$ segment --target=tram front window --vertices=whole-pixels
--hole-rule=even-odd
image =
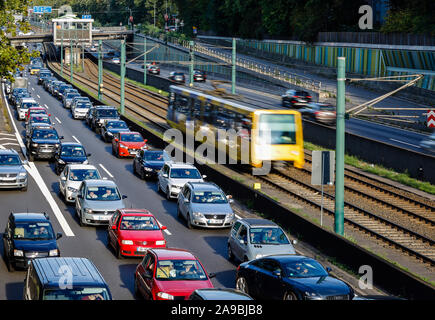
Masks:
[[[259,141],[268,144],[270,140],[271,145],[287,144],[296,144],[296,132],[295,120],[294,115],[290,114],[262,114],[259,118]]]

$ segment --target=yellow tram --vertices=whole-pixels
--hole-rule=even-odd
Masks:
[[[218,150],[225,151],[236,163],[248,163],[255,167],[261,167],[264,161],[290,161],[298,168],[302,168],[304,163],[303,134],[301,115],[297,110],[275,110],[252,107],[237,101],[214,96],[194,89],[177,86],[170,86],[170,96],[166,121],[169,125],[186,133],[186,128],[190,128],[198,141],[198,132],[201,131],[203,137],[211,133],[215,138],[213,144],[218,146]],[[229,136],[222,140],[221,132],[235,132],[235,139],[231,140]]]

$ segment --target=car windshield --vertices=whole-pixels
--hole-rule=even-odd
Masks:
[[[101,110],[97,110],[97,115],[100,117],[111,117],[113,118],[118,116],[117,111],[113,109],[103,109]]]
[[[116,187],[113,187],[106,186],[102,187],[90,187],[87,189],[86,200],[107,201],[116,201],[121,199],[120,195]]]
[[[295,120],[294,115],[290,114],[260,114],[259,129],[259,141],[262,141],[268,144],[268,142],[273,145],[280,144],[296,144],[296,139]]]
[[[91,106],[91,104],[89,103],[77,103],[76,108],[79,109],[89,109]]]
[[[0,164],[1,166],[10,165],[19,165],[21,164],[21,160],[20,160],[19,156],[15,155],[0,155]]]
[[[327,271],[320,264],[314,260],[310,259],[302,259],[304,260],[289,261],[281,263],[288,277],[295,278],[323,277],[328,275]]]
[[[67,95],[67,99],[71,99],[75,97],[77,97],[80,95],[77,93],[68,93]]]
[[[54,139],[58,140],[58,136],[56,131],[54,130],[35,130],[32,135],[32,138],[35,139]]]
[[[29,110],[29,115],[32,114],[46,114],[46,110],[44,109],[31,109],[33,110]]]
[[[297,91],[294,93],[295,96],[306,97],[310,95],[306,92],[304,91]]]
[[[156,221],[153,217],[147,216],[124,216],[122,219],[120,226],[120,230],[137,230],[141,231],[150,230],[159,230],[160,228]]]
[[[107,289],[97,287],[95,288],[89,287],[85,288],[61,289],[55,289],[57,290],[52,289],[44,290],[43,300],[109,300],[110,298]]]
[[[64,146],[62,147],[61,156],[70,156],[81,157],[85,156],[85,152],[82,146]]]
[[[128,129],[128,127],[126,123],[122,121],[118,121],[120,122],[108,122],[106,126],[108,130],[109,129],[119,129],[123,128]]]
[[[19,240],[49,240],[54,239],[54,233],[51,224],[48,222],[16,222],[15,227],[13,233],[13,238]]]
[[[319,109],[323,111],[335,111],[335,107],[334,107],[331,105],[319,105]]]
[[[37,103],[33,102],[23,102],[21,105],[21,109],[27,109],[33,107],[38,107],[39,105]]]
[[[69,176],[69,180],[74,181],[92,180],[95,179],[101,179],[100,175],[96,169],[73,169],[75,170],[70,170]]]
[[[263,227],[261,228],[250,228],[250,240],[251,244],[279,245],[284,244],[289,244],[289,241],[284,232],[280,228],[274,227]]]
[[[227,200],[225,196],[219,191],[195,191],[192,198],[192,202],[197,203],[213,203],[220,204],[227,203]]]
[[[49,117],[45,116],[35,116],[31,117],[30,121],[34,123],[42,123],[51,124]]]
[[[122,134],[120,140],[124,142],[143,142],[144,140],[140,134]]]
[[[170,160],[168,154],[162,151],[160,152],[145,152],[144,155],[144,160],[147,161],[166,161]]]
[[[200,264],[197,260],[161,260],[157,262],[156,275],[156,280],[165,280],[169,281],[180,280],[198,280],[203,281],[207,280],[207,276],[204,270]]]
[[[190,169],[174,168],[172,169],[171,170],[170,176],[171,178],[188,179],[199,179],[202,177],[197,169]]]

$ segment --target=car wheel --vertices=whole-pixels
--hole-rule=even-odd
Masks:
[[[29,160],[30,162],[34,162],[34,157],[30,152],[29,154]]]
[[[249,294],[249,291],[247,282],[245,278],[244,277],[240,277],[236,279],[236,289],[244,293]]]
[[[10,260],[10,259],[6,253],[6,249],[4,247],[4,257],[6,261],[8,271],[10,272],[14,272],[15,270],[14,266],[13,265]]]
[[[141,299],[142,297],[140,293],[138,288],[136,276],[135,275],[134,286],[134,297],[138,299]]]
[[[145,180],[145,174],[143,168],[141,168],[140,175],[141,179],[144,180]]]
[[[77,209],[76,211],[79,222],[80,227],[83,227],[84,225],[82,219],[82,215],[78,213]]]
[[[170,191],[168,187],[166,190],[166,198],[169,202],[171,200],[170,193]]]
[[[177,217],[181,219],[182,217],[182,215],[178,205],[177,206]]]
[[[191,222],[190,215],[188,212],[187,217],[187,225],[188,229],[194,229],[194,227],[192,223]]]
[[[132,163],[133,168],[133,172],[136,176],[137,174],[136,166],[136,162],[134,159],[133,161],[133,165]]]
[[[286,292],[283,297],[283,300],[298,300],[296,294],[290,291],[288,292]]]
[[[123,257],[121,253],[121,250],[119,245],[118,244],[116,251],[116,255],[117,259],[122,259]]]
[[[234,255],[231,248],[230,244],[228,244],[228,259],[229,261],[233,261],[234,259]]]
[[[21,191],[25,191],[23,192],[27,191],[28,187],[27,184],[25,187],[21,188]]]
[[[160,181],[158,179],[157,184],[157,192],[160,193],[161,193],[162,189],[161,191],[160,185]]]

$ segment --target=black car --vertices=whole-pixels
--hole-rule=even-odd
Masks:
[[[49,71],[40,71],[38,77],[38,84],[43,84],[41,83],[45,80],[44,79],[52,76],[52,73]]]
[[[193,76],[193,80],[196,82],[206,82],[206,75],[204,71],[198,70],[194,70]]]
[[[91,121],[90,125],[92,129],[96,131],[98,135],[103,124],[106,120],[119,120],[120,118],[119,114],[116,108],[111,106],[101,106],[91,110],[93,114],[92,113]]]
[[[58,99],[63,100],[63,95],[65,91],[65,90],[69,89],[73,89],[72,85],[68,84],[63,84],[60,86],[59,87],[57,91],[57,95]]]
[[[87,154],[84,148],[80,143],[72,142],[64,142],[57,151],[55,157],[55,172],[59,175],[63,170],[66,165],[70,163],[83,164],[88,164],[88,158],[92,154]]]
[[[308,257],[295,255],[272,255],[242,263],[237,269],[236,274],[236,289],[246,293],[255,298],[262,299],[283,300],[352,300],[354,296],[354,291],[348,284],[340,280],[329,275],[330,268],[325,269],[320,263],[313,259]]]
[[[12,105],[16,107],[17,104],[19,100],[20,99],[24,97],[31,97],[30,94],[26,88],[17,88],[12,90],[11,101]]]
[[[159,75],[160,73],[160,68],[156,65],[151,65],[147,67],[147,72],[150,74],[154,74]]]
[[[104,122],[101,128],[101,135],[105,142],[111,142],[115,133],[122,132],[127,132],[131,130],[129,128],[125,121],[121,120],[109,120]]]
[[[171,72],[168,78],[169,78],[170,81],[178,83],[185,83],[185,76],[183,72]]]
[[[171,160],[169,155],[163,150],[151,150],[141,149],[137,154],[134,159],[133,164],[133,172],[138,175],[143,179],[153,177],[157,177],[157,174],[163,166],[165,162]]]
[[[36,127],[31,129],[32,130],[27,141],[27,150],[29,157],[30,162],[36,158],[53,160],[60,145],[60,140],[63,139],[63,136],[59,137],[57,131],[52,127]]]
[[[19,268],[27,268],[29,261],[35,258],[48,257],[57,257],[61,255],[56,241],[63,235],[60,233],[55,234],[51,223],[48,217],[45,213],[10,213],[6,228],[3,235],[4,253],[4,258],[7,264],[8,270],[11,272]]]
[[[304,106],[312,100],[312,96],[307,92],[302,90],[295,90],[291,89],[293,90],[287,90],[285,94],[283,95],[282,96],[282,107],[299,108],[303,106]]]
[[[52,76],[44,78],[42,82],[42,86],[43,86],[45,90],[49,90],[48,89],[49,84],[53,81],[57,81],[57,78],[56,78]]]
[[[204,289],[197,289],[189,296],[188,300],[227,300],[225,301],[234,300],[254,300],[248,295],[240,291],[232,289],[210,288]]]

